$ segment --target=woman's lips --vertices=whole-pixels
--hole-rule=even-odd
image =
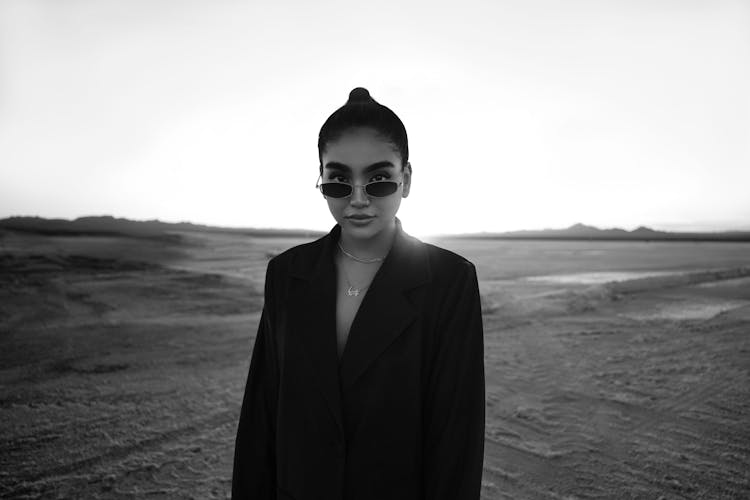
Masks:
[[[358,225],[365,225],[371,222],[375,218],[374,216],[356,215],[351,216],[347,216],[346,218],[351,224]]]

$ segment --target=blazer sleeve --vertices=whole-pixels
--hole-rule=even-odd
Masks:
[[[252,353],[239,420],[235,445],[232,481],[232,500],[244,499],[265,500],[276,499],[276,467],[275,438],[276,406],[278,391],[279,378],[273,316],[273,274],[271,261],[267,266],[264,296],[264,304]]]
[[[437,324],[438,336],[437,350],[429,377],[425,400],[424,469],[424,482],[425,500],[479,500],[483,467],[485,414],[485,383],[483,330],[480,297],[475,266],[467,261],[459,276],[449,288],[442,307]]]

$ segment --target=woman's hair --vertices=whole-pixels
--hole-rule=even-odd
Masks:
[[[333,142],[337,140],[345,133],[355,128],[364,127],[372,128],[380,135],[393,144],[395,150],[400,154],[403,168],[408,160],[408,142],[406,130],[402,122],[392,110],[374,100],[366,88],[358,87],[350,92],[348,101],[327,118],[319,133],[318,144],[320,170],[322,175],[322,157],[329,142]]]

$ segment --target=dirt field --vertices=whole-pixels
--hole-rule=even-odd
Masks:
[[[682,498],[737,499],[750,495],[750,243],[557,242],[444,240],[436,243],[460,252],[477,264],[483,298],[487,387],[486,453],[482,497],[487,499]],[[234,434],[262,299],[263,277],[268,256],[301,241],[225,234],[183,233],[173,243],[142,237],[42,236],[2,231],[0,245],[0,498],[227,498],[229,494]]]

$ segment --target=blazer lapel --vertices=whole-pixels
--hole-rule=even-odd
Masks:
[[[337,225],[330,233],[321,240],[321,245],[314,246],[319,252],[300,253],[292,268],[292,275],[303,280],[293,284],[289,298],[289,317],[290,325],[289,334],[301,339],[310,362],[313,375],[339,428],[343,432],[341,396],[339,383],[335,317],[336,305],[336,272],[333,260],[333,249],[341,228]]]
[[[400,220],[396,218],[397,230],[392,248],[374,278],[352,323],[346,345],[340,363],[337,355],[336,334],[336,295],[337,277],[334,261],[334,253],[341,229],[337,224],[317,245],[313,243],[309,252],[300,252],[292,265],[292,276],[299,279],[292,286],[289,297],[289,335],[300,339],[310,363],[314,378],[324,397],[334,419],[343,433],[342,410],[342,391],[350,387],[356,380],[375,360],[417,317],[417,310],[409,300],[406,292],[430,280],[426,253],[422,243],[402,231]]]
[[[397,230],[392,248],[374,278],[353,321],[341,360],[339,372],[342,390],[351,387],[360,375],[365,372],[380,354],[416,319],[418,312],[407,296],[408,291],[428,281],[429,275],[426,253],[421,242],[403,232],[400,221],[396,219]]]

